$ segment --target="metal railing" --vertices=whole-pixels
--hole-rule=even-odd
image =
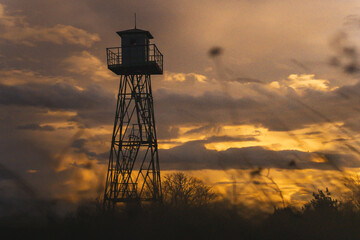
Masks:
[[[123,47],[117,47],[107,48],[107,63],[109,67],[114,66],[125,66],[130,64],[153,63],[157,64],[161,71],[163,70],[163,56],[154,43],[148,45],[139,45]]]

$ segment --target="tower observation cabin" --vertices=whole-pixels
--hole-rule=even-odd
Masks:
[[[150,44],[150,39],[153,39],[153,37],[149,31],[134,28],[132,29],[116,32],[121,38],[121,47],[117,47],[107,48],[107,60],[108,68],[116,74],[120,75],[151,74],[163,74],[163,56],[156,46],[155,44]]]

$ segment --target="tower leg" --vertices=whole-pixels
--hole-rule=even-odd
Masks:
[[[113,208],[117,202],[156,201],[162,201],[159,159],[154,114],[153,101],[151,87],[151,79],[150,75],[123,75],[120,79],[120,83],[113,131],[104,196],[104,209]]]

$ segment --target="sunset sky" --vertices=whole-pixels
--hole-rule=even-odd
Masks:
[[[185,171],[211,184],[228,198],[232,198],[232,186],[228,182],[237,181],[238,200],[257,203],[281,204],[281,194],[288,204],[310,199],[312,191],[327,187],[339,196],[344,190],[341,178],[357,172],[360,167],[360,104],[360,61],[360,2],[353,0],[256,1],[240,0],[155,1],[89,0],[65,1],[45,0],[0,0],[0,198],[15,199],[30,195],[42,198],[79,200],[85,198],[94,198],[103,191],[113,125],[119,78],[106,68],[106,47],[120,46],[120,39],[116,31],[134,28],[134,13],[137,13],[137,27],[150,31],[154,37],[153,41],[164,55],[164,75],[152,77],[153,94],[162,174],[174,171]]]

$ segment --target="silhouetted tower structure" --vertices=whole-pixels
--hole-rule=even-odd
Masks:
[[[113,207],[119,202],[161,201],[161,189],[160,172],[156,131],[155,124],[152,92],[151,85],[151,74],[163,74],[163,56],[157,48],[155,44],[150,44],[150,39],[154,39],[149,31],[137,29],[135,25],[134,29],[116,32],[121,38],[121,47],[107,48],[107,60],[108,68],[116,74],[120,76],[120,81],[112,139],[104,197],[104,208],[108,209]]]

